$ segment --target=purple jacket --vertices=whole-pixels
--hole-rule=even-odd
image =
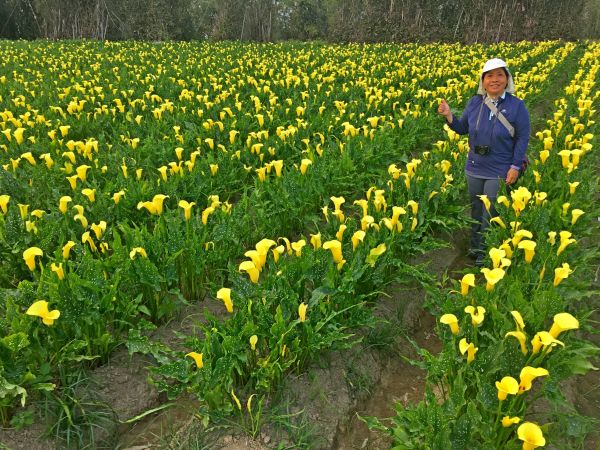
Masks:
[[[513,139],[504,125],[499,121],[495,115],[491,116],[491,111],[484,103],[482,107],[483,97],[480,95],[476,95],[470,99],[460,119],[457,119],[453,114],[453,120],[449,127],[454,131],[462,135],[469,133],[469,145],[470,149],[465,168],[466,172],[475,176],[486,178],[505,178],[510,167],[520,168],[525,160],[525,153],[529,142],[530,128],[529,113],[523,101],[505,91],[497,106],[498,110],[507,118],[514,128],[515,134]],[[490,151],[486,156],[475,153],[474,148],[481,145],[490,147]],[[477,118],[480,114],[479,126],[476,131]]]

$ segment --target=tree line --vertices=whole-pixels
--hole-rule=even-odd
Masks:
[[[467,43],[527,40],[599,38],[600,34],[600,0],[116,0],[0,0],[0,38],[19,39],[138,39],[158,41],[163,40],[247,40],[269,42],[284,40],[320,40],[334,42],[458,41]]]

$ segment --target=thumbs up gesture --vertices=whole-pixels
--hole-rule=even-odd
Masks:
[[[441,99],[440,103],[438,107],[438,114],[442,115],[442,116],[446,117],[447,121],[450,122],[452,121],[452,114],[449,106],[445,99]]]

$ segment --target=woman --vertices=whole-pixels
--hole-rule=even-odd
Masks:
[[[476,258],[476,265],[482,266],[485,255],[483,241],[483,234],[489,224],[490,214],[495,215],[494,206],[501,183],[509,186],[515,183],[525,160],[530,131],[529,113],[523,101],[514,96],[514,84],[512,76],[503,60],[495,58],[486,62],[483,67],[477,94],[469,101],[460,119],[453,115],[447,102],[442,100],[438,108],[438,113],[445,117],[450,128],[460,134],[469,134],[469,150],[465,170],[471,204],[471,214],[475,222],[472,226],[470,254]],[[492,205],[488,213],[479,195],[486,195]]]

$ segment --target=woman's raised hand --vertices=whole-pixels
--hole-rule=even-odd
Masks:
[[[452,121],[452,114],[449,106],[445,99],[441,99],[440,103],[438,107],[438,114],[439,114],[445,117],[448,122],[451,123]]]

